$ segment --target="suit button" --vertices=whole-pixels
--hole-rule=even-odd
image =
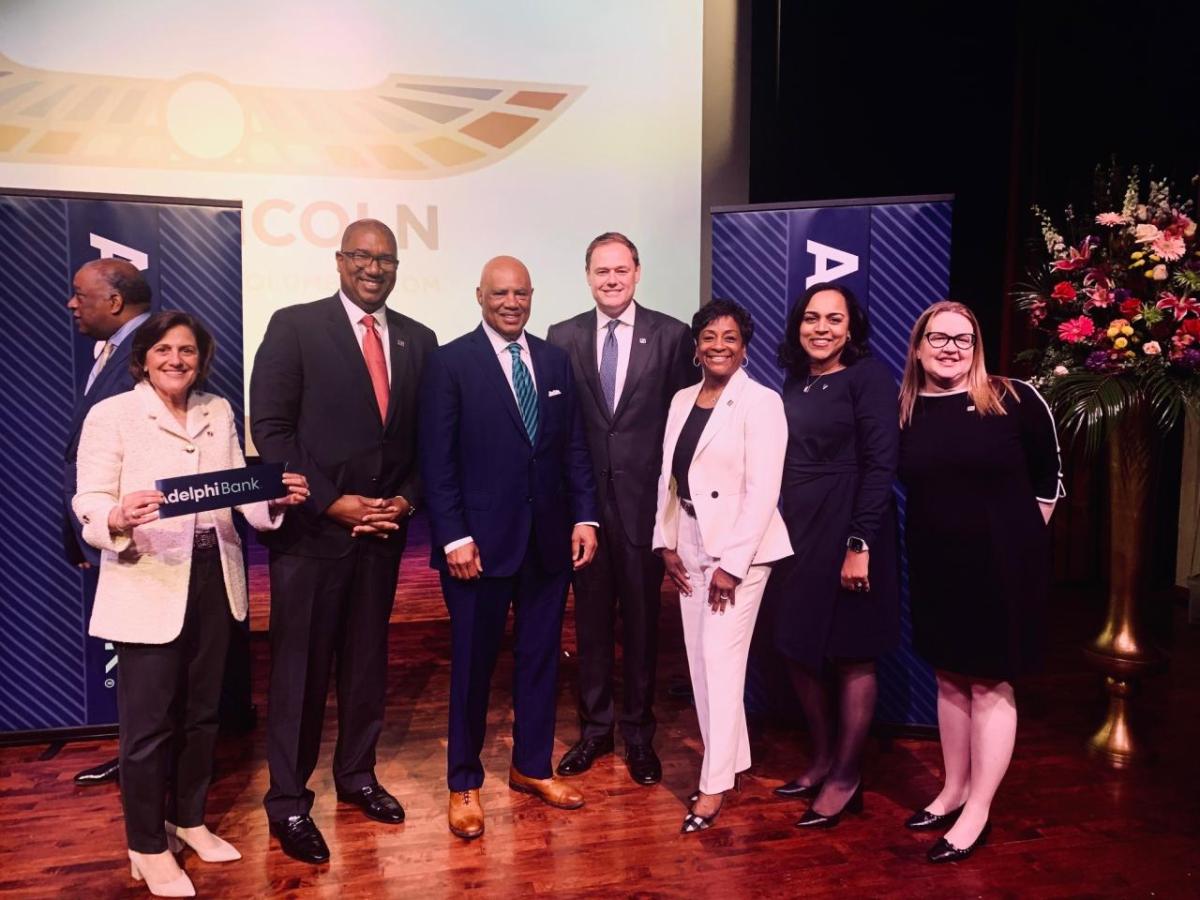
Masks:
[[[526,501],[531,503],[532,502],[532,498],[531,496],[527,496]]]
[[[377,476],[372,476],[370,480],[374,483],[378,483],[379,479]]]
[[[711,497],[715,499],[719,497],[719,492],[715,490],[711,492]]]
[[[610,431],[608,434],[609,437],[615,437],[617,433],[615,432],[617,431]]]

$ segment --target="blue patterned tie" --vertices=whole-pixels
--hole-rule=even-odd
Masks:
[[[528,369],[521,359],[521,345],[515,342],[508,344],[508,349],[512,358],[512,379],[520,413],[531,443],[536,443],[538,423],[538,408],[536,392]]]
[[[611,415],[615,413],[616,395],[616,382],[618,362],[618,345],[615,335],[615,331],[620,321],[613,318],[606,326],[608,333],[603,342],[599,371],[600,383]]]

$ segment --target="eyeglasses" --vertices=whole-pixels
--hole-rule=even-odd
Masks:
[[[361,250],[337,251],[340,256],[351,261],[358,269],[366,269],[375,261],[383,271],[394,271],[398,265],[397,257],[390,255],[373,255]]]
[[[954,335],[938,332],[928,332],[923,337],[933,349],[942,349],[952,342],[957,349],[965,351],[973,348],[976,342],[976,336],[972,333],[966,333]]]

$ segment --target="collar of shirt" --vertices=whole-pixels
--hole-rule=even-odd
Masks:
[[[636,301],[631,301],[622,313],[615,319],[631,328],[635,325]],[[596,312],[597,325],[596,326],[598,331],[603,331],[613,319],[597,307]]]
[[[514,341],[504,337],[497,332],[485,321],[481,321],[482,326],[498,357],[509,352],[507,348]],[[529,346],[524,329],[515,341],[521,346],[524,359],[529,359]]]
[[[340,288],[338,295],[353,326],[360,326],[365,311],[351,301]],[[380,330],[386,329],[387,322],[386,313],[386,303],[370,314],[376,320],[377,326]]]
[[[129,320],[123,325],[108,339],[108,343],[114,346],[118,346],[150,317],[150,312],[148,311]],[[104,341],[97,344],[103,345]]]

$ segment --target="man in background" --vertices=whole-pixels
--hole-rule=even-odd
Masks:
[[[129,367],[133,333],[150,316],[151,288],[134,264],[120,259],[101,259],[86,263],[76,272],[67,305],[81,334],[95,341],[94,361],[72,412],[70,431],[64,454],[64,478],[63,542],[66,559],[84,572],[85,622],[90,615],[95,596],[100,562],[99,552],[82,539],[82,526],[72,511],[71,500],[75,493],[77,453],[82,426],[88,412],[100,401],[132,389],[134,383]],[[102,784],[118,778],[118,760],[114,758],[77,774],[74,780],[79,785]]]
[[[650,550],[664,430],[671,399],[678,390],[700,379],[693,362],[694,348],[689,328],[676,319],[643,306],[634,299],[642,271],[637,247],[623,234],[608,231],[592,240],[585,253],[585,274],[596,307],[551,327],[546,339],[569,353],[575,376],[598,492],[602,541],[593,565],[578,571],[574,577],[576,636],[578,645],[580,738],[561,759],[556,772],[567,777],[587,772],[597,757],[613,752],[615,715],[613,676],[617,609],[621,614],[623,686],[619,721],[628,772],[636,783],[649,786],[661,780],[661,763],[652,745],[656,724],[653,711],[663,562]]]

